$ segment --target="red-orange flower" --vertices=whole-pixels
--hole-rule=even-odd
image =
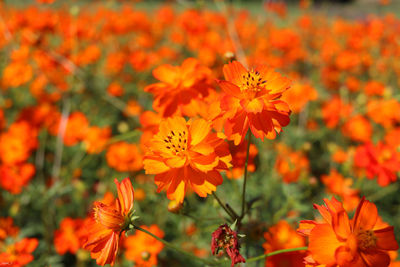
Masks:
[[[269,228],[268,232],[263,235],[266,241],[263,245],[266,254],[277,250],[301,247],[305,245],[305,238],[297,233],[287,221],[282,220],[275,225]],[[275,256],[269,257],[265,264],[266,267],[275,267],[296,266],[300,266],[302,265],[305,254],[306,253],[298,251],[289,253],[281,254]]]
[[[216,190],[216,187],[222,183],[222,177],[218,170],[224,170],[228,168],[231,157],[229,153],[228,145],[218,135],[211,132],[211,123],[201,119],[186,122],[184,118],[180,117],[172,117],[161,122],[158,134],[155,135],[143,162],[147,174],[156,174],[155,178],[155,182],[158,186],[158,192],[167,188],[167,195],[169,199],[182,203],[186,192],[190,188],[194,190],[199,196],[204,197]]]
[[[126,258],[135,262],[135,266],[148,267],[157,266],[157,256],[162,250],[164,246],[162,242],[159,241],[147,234],[141,231],[136,231],[134,235],[127,237],[124,242],[124,247],[126,248],[125,255]],[[144,225],[140,227],[152,233],[160,238],[164,238],[164,232],[156,225],[152,225],[148,227]]]
[[[365,145],[358,147],[355,154],[354,159],[355,166],[362,168],[365,168],[366,172],[367,178],[372,179],[377,175],[377,181],[380,186],[385,186],[397,180],[396,172],[400,171],[400,158],[397,151],[391,147],[381,142],[380,142],[375,146],[371,143],[366,143]]]
[[[269,139],[274,139],[277,133],[281,132],[283,127],[289,124],[290,120],[290,110],[288,105],[279,99],[282,95],[290,86],[291,81],[273,70],[265,66],[261,65],[247,71],[240,62],[234,61],[224,66],[223,70],[225,81],[219,80],[218,82],[225,94],[221,100],[221,109],[226,119],[225,126],[225,133],[230,140],[234,140],[235,145],[238,145],[244,138],[249,128],[250,128],[255,137],[263,139],[265,137]]]
[[[378,212],[376,206],[364,198],[362,198],[358,206],[354,217],[350,220],[341,203],[334,198],[330,201],[324,198],[325,206],[314,204],[314,207],[319,211],[323,218],[323,222],[309,221],[301,221],[299,232],[309,236],[309,251],[313,260],[317,263],[329,266],[354,267],[387,267],[390,263],[390,258],[387,251],[396,250],[399,248],[398,244],[395,239],[393,226],[383,226],[378,219]]]
[[[211,70],[201,65],[200,64],[197,59],[189,58],[182,63],[182,66],[163,65],[157,68],[153,72],[153,76],[161,82],[150,85],[145,88],[145,91],[152,93],[154,96],[153,108],[165,117],[171,116],[175,114],[179,107],[189,104],[191,100],[201,96],[206,96],[211,87],[209,77],[211,74]]]
[[[113,204],[109,205],[96,201],[94,204],[94,216],[88,224],[87,227],[87,235],[85,239],[83,247],[91,252],[91,257],[95,259],[98,265],[111,264],[113,267],[119,246],[120,237],[123,232],[128,229],[131,222],[131,215],[133,207],[134,191],[129,178],[125,178],[120,184],[115,178],[114,182],[117,184],[118,197]]]
[[[56,250],[58,254],[62,255],[68,252],[75,254],[81,246],[80,239],[78,233],[78,231],[83,222],[83,219],[74,219],[67,217],[62,220],[60,224],[60,229],[56,230],[54,234],[54,245]]]

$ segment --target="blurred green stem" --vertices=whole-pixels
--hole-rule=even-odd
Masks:
[[[188,252],[180,248],[165,240],[142,228],[138,226],[134,225],[134,229],[141,231],[151,236],[157,240],[161,242],[167,247],[175,250],[188,257],[192,259],[195,259],[209,265],[213,265],[217,262],[209,260],[200,258],[191,253]]]
[[[284,249],[275,251],[270,253],[265,254],[250,258],[247,259],[246,262],[247,263],[258,261],[266,258],[272,256],[284,253],[299,251],[306,250],[309,248],[307,247],[298,247],[296,248]]]
[[[213,193],[212,191],[212,194],[219,204],[225,211],[230,217],[234,222],[237,217],[226,207],[226,206],[219,198],[214,191]]]
[[[251,141],[251,132],[252,131],[248,130],[248,136],[247,140],[248,142],[247,146],[246,159],[245,163],[243,187],[242,196],[242,207],[240,219],[241,219],[244,217],[246,210],[245,212],[246,204],[246,196],[245,198],[246,192],[246,187],[248,172],[248,167],[249,153]]]
[[[110,140],[106,143],[108,144],[112,144],[117,142],[122,141],[138,136],[140,133],[140,131],[138,130],[134,130],[118,135],[117,135],[109,139]]]

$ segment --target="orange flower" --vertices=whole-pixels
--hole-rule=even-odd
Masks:
[[[223,70],[225,81],[219,80],[218,82],[225,94],[221,101],[221,109],[226,119],[225,126],[225,133],[230,140],[234,140],[235,146],[242,142],[249,128],[250,128],[255,137],[263,139],[265,137],[269,139],[274,139],[277,133],[282,132],[282,127],[288,125],[290,121],[290,110],[287,104],[279,99],[282,95],[290,86],[290,80],[282,76],[268,67],[261,65],[251,70],[246,70],[240,62],[234,61],[224,66]]]
[[[365,145],[358,147],[355,154],[354,159],[355,166],[360,168],[364,168],[366,171],[367,178],[372,179],[376,176],[378,180],[378,184],[382,186],[386,186],[397,179],[396,172],[400,171],[400,158],[398,152],[391,147],[386,144],[380,142],[375,146],[371,143],[366,143]]]
[[[365,93],[369,96],[376,95],[382,96],[384,92],[385,88],[384,84],[380,82],[371,80],[373,81],[368,81],[364,88]]]
[[[167,195],[169,199],[182,203],[186,192],[191,187],[199,196],[204,197],[216,190],[216,186],[222,184],[222,177],[218,170],[226,170],[230,165],[231,158],[227,144],[215,134],[211,132],[211,123],[201,119],[186,122],[184,118],[180,117],[173,117],[160,122],[159,133],[154,136],[151,144],[143,162],[146,174],[155,174],[155,182],[158,186],[158,192],[167,188]]]
[[[153,109],[161,113],[163,117],[169,117],[175,114],[180,107],[189,104],[191,100],[201,96],[206,96],[211,87],[209,77],[211,74],[211,70],[206,67],[200,65],[197,59],[189,58],[182,63],[182,66],[163,65],[157,68],[153,72],[153,76],[161,82],[147,86],[144,90],[153,94],[154,96]]]
[[[106,146],[108,141],[111,136],[111,128],[109,127],[102,128],[95,126],[88,128],[88,130],[85,136],[84,137],[83,141],[86,146],[86,149],[89,154],[97,154],[101,152],[105,147]]]
[[[372,126],[370,123],[366,118],[361,115],[356,115],[348,120],[343,126],[341,130],[342,130],[343,135],[344,135],[355,141],[366,142],[370,141],[370,140],[372,133]]]
[[[269,228],[268,232],[263,235],[266,241],[263,245],[266,254],[277,250],[301,247],[305,245],[305,238],[298,234],[287,221],[281,220],[275,225]],[[269,257],[265,264],[266,267],[274,267],[297,266],[301,266],[303,262],[303,259],[306,253],[297,251],[295,252],[287,253]]]
[[[290,90],[287,91],[283,94],[281,99],[286,102],[294,113],[298,113],[302,111],[309,101],[317,99],[318,95],[317,91],[310,85],[308,84],[295,83]]]
[[[0,183],[1,187],[13,194],[17,194],[21,193],[23,187],[26,186],[33,177],[35,173],[35,166],[30,163],[20,163],[22,164],[8,165],[4,164],[0,164]]]
[[[112,205],[107,205],[101,202],[94,202],[94,214],[87,226],[87,234],[85,238],[83,248],[89,250],[93,259],[96,259],[97,264],[102,265],[109,264],[114,265],[119,246],[120,237],[123,232],[128,229],[132,221],[131,215],[133,214],[134,191],[129,178],[125,178],[120,184],[115,178],[114,182],[116,183],[118,193],[118,197]]]
[[[67,146],[71,146],[75,145],[83,140],[87,133],[89,126],[89,122],[85,115],[81,112],[78,111],[71,113],[69,117],[65,119],[66,123],[64,135],[64,144]],[[49,132],[53,135],[58,135],[62,129],[60,129],[60,124],[63,120],[60,114],[55,123],[49,128]]]
[[[35,238],[24,238],[12,244],[4,244],[0,242],[0,263],[6,263],[6,266],[20,267],[26,265],[31,262],[34,258],[31,254],[36,248],[40,242]]]
[[[80,247],[81,247],[81,243],[78,235],[78,231],[83,222],[81,219],[74,219],[67,217],[62,220],[60,224],[60,229],[56,230],[54,234],[54,243],[55,249],[58,254],[62,255],[68,252],[75,254]]]
[[[387,251],[397,250],[399,247],[395,239],[393,226],[385,226],[379,222],[377,209],[375,205],[367,200],[363,197],[358,206],[354,217],[350,220],[341,203],[334,198],[330,201],[324,198],[325,206],[313,205],[319,211],[323,218],[323,222],[319,223],[314,221],[301,221],[299,232],[309,236],[309,251],[313,260],[320,264],[326,264],[327,266],[360,267],[387,267],[390,263],[390,258]]]
[[[117,82],[113,82],[108,86],[107,91],[107,93],[113,96],[118,97],[123,95],[124,93],[124,88]]]
[[[333,96],[333,98],[329,101],[325,102],[322,108],[322,115],[327,127],[330,128],[334,128],[338,125],[341,118],[346,118],[351,114],[353,107],[349,104],[347,104],[342,101],[339,96]]]
[[[137,145],[135,144],[131,144],[124,142],[119,142],[109,146],[107,150],[106,157],[108,165],[113,168],[120,172],[133,171],[137,171],[141,169],[143,165],[142,164],[142,155]]]
[[[141,231],[136,231],[134,235],[127,237],[124,242],[124,247],[126,248],[125,255],[125,259],[131,260],[135,262],[134,266],[147,267],[157,266],[157,256],[162,250],[164,246],[162,242],[159,241],[145,233]],[[144,225],[140,227],[152,233],[160,238],[164,238],[164,232],[156,225],[152,225],[148,227]]]
[[[389,99],[387,100],[383,99],[378,100],[372,100],[367,103],[367,115],[375,122],[381,125],[386,128],[389,128],[395,124],[395,123],[400,121],[400,113],[396,112],[393,112],[393,110],[400,110],[400,103],[395,99]]]
[[[335,170],[333,170],[327,175],[322,175],[321,179],[323,183],[327,186],[327,191],[332,194],[340,196],[343,200],[343,205],[346,210],[352,210],[356,208],[358,203],[359,203],[358,190],[350,188],[353,182],[351,178],[345,178],[339,173]]]
[[[281,174],[285,183],[297,182],[299,178],[300,178],[302,174],[308,173],[309,169],[309,161],[305,155],[300,151],[293,151],[288,147],[281,143],[277,145],[278,155],[275,164],[275,168],[279,174]]]

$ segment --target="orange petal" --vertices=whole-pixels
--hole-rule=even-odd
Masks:
[[[131,182],[129,178],[125,178],[120,184],[116,178],[114,181],[117,186],[118,196],[118,200],[120,205],[121,211],[124,215],[126,215],[130,212],[133,207],[134,201],[134,190]]]
[[[320,224],[315,226],[312,230],[310,234],[309,241],[309,250],[316,261],[323,263],[327,265],[332,265],[336,263],[335,255],[335,250],[343,244],[339,241],[338,241],[335,233],[332,228],[329,224]]]
[[[225,78],[225,80],[232,82],[237,85],[241,83],[240,82],[242,78],[241,77],[248,72],[244,66],[240,63],[236,61],[234,61],[224,65],[223,69],[223,73]]]
[[[239,87],[236,85],[228,81],[218,80],[217,81],[222,90],[228,95],[229,95],[233,96],[237,98],[241,98],[243,97]]]
[[[377,221],[378,215],[377,209],[375,205],[363,197],[360,202],[358,206],[354,217],[353,220],[354,225],[353,230],[354,231],[361,228],[361,229],[368,230],[373,229]]]
[[[246,112],[251,113],[259,113],[263,111],[264,107],[264,102],[260,99],[256,98],[249,101],[246,99],[242,99],[240,102],[241,105]]]
[[[377,248],[384,250],[398,250],[399,246],[395,238],[393,226],[390,226],[383,229],[373,231],[377,239],[376,246],[377,244]]]
[[[190,144],[194,146],[198,144],[202,141],[204,140],[204,139],[209,133],[211,129],[211,123],[206,121],[203,119],[197,119],[191,123],[189,130],[190,132],[191,140]]]
[[[361,252],[361,256],[364,260],[367,266],[385,267],[389,266],[390,262],[391,261],[389,256],[387,253],[377,250],[371,250],[367,252],[369,253],[363,252]]]

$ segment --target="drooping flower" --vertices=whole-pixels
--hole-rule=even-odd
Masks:
[[[323,218],[323,222],[309,221],[301,221],[300,224],[299,232],[309,237],[309,244],[308,249],[310,253],[310,258],[314,263],[323,264],[327,266],[362,267],[376,267],[374,266],[387,267],[390,263],[390,258],[387,251],[397,250],[399,247],[395,239],[393,226],[388,226],[380,222],[376,206],[363,197],[358,206],[354,217],[350,220],[341,203],[334,198],[331,200],[324,199],[325,206],[314,204],[314,208],[318,210]]]
[[[228,144],[216,134],[211,132],[211,123],[201,119],[186,122],[185,118],[179,117],[168,118],[160,123],[159,131],[154,137],[147,153],[144,158],[143,164],[147,174],[155,174],[155,182],[158,186],[158,191],[165,189],[167,190],[167,197],[172,200],[182,203],[186,192],[190,188],[194,190],[199,196],[204,197],[216,190],[216,187],[222,183],[222,177],[219,171],[225,170],[230,166],[231,156],[228,148]]]
[[[225,133],[230,140],[234,140],[236,146],[243,141],[249,128],[255,137],[263,139],[265,137],[269,139],[274,139],[277,133],[281,132],[283,127],[289,124],[290,120],[289,116],[290,112],[289,106],[283,101],[279,100],[282,95],[290,86],[291,81],[273,70],[265,66],[261,65],[247,71],[240,62],[234,61],[222,67],[225,79],[217,81],[225,94],[221,100],[221,105],[222,113],[226,120],[225,125]]]
[[[127,237],[124,242],[124,246],[126,249],[125,253],[125,257],[129,260],[133,260],[135,262],[135,266],[148,267],[157,266],[157,255],[163,250],[164,244],[156,239],[141,231],[136,231],[134,235]],[[140,227],[152,233],[160,238],[164,238],[164,232],[156,225],[152,225],[149,227],[144,225]]]
[[[96,259],[97,264],[102,265],[109,264],[114,265],[115,260],[120,244],[120,237],[129,227],[131,223],[131,216],[133,212],[134,191],[129,178],[125,178],[120,184],[115,178],[114,182],[116,183],[118,194],[118,198],[110,205],[105,204],[97,201],[94,204],[94,212],[93,217],[86,227],[87,233],[84,241],[83,248],[89,250],[93,259]]]
[[[221,251],[225,251],[231,259],[231,267],[238,263],[246,262],[242,255],[241,255],[239,251],[240,247],[239,245],[237,232],[233,230],[226,224],[220,226],[217,230],[212,233],[211,250],[213,255],[218,255]]]
[[[400,157],[397,151],[396,151],[391,147],[385,144],[386,143],[379,142],[376,146],[369,142],[364,145],[357,148],[354,158],[355,167],[364,168],[366,171],[367,178],[372,179],[377,177],[377,181],[380,186],[385,186],[397,180],[396,172],[400,171]]]

